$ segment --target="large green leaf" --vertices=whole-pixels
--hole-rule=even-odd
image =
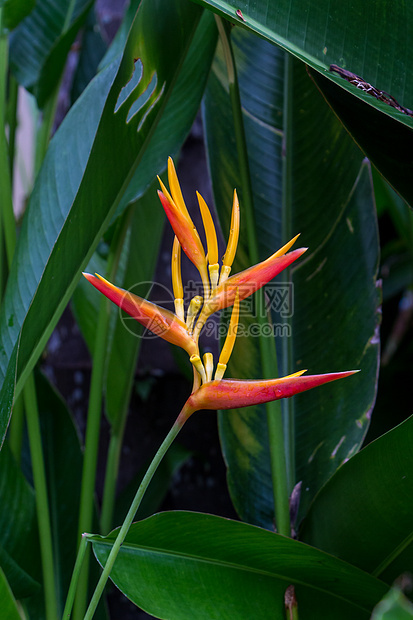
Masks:
[[[80,270],[84,268],[109,222],[137,166],[149,144],[181,68],[200,16],[196,6],[183,0],[167,3],[144,0],[140,5],[127,42],[122,60],[115,62],[98,74],[74,106],[52,141],[37,180],[23,224],[0,316],[0,377],[3,381],[8,371],[9,359],[20,334],[21,338],[18,360],[19,390],[27,373],[33,366],[76,285]],[[129,90],[123,91],[132,74],[136,57],[135,83],[130,83]],[[149,31],[153,33],[150,44],[141,34]]]
[[[293,3],[289,0],[281,0],[275,3],[270,0],[243,0],[231,2],[224,0],[195,0],[199,3],[224,16],[244,29],[249,29],[286,50],[315,69],[323,71],[333,63],[341,66],[361,76],[381,89],[390,93],[405,106],[413,105],[413,84],[407,79],[410,69],[408,51],[413,33],[413,5],[398,1],[389,4],[386,0],[367,0],[361,3],[356,0],[342,0],[338,6],[332,6],[329,0],[297,0]],[[412,124],[408,117],[385,105],[386,112],[406,123]],[[381,109],[384,105],[359,90],[355,93],[362,99],[367,98],[370,104]],[[340,83],[344,80],[329,73],[331,79]],[[236,11],[241,11],[242,19]]]
[[[20,24],[13,33],[10,40],[10,65],[15,76],[19,83],[32,91],[36,97],[41,108],[58,83],[62,73],[70,47],[92,4],[92,0],[76,0],[74,6],[67,0],[63,3],[59,0],[38,0],[33,10]]]
[[[101,29],[101,25],[97,19],[95,8],[92,8],[88,14],[83,31],[81,48],[79,54],[76,70],[74,74],[70,94],[72,103],[77,99],[98,71],[99,64],[107,50],[107,43],[104,39]]]
[[[2,26],[7,29],[10,30],[14,29],[20,22],[23,19],[32,11],[35,5],[35,0],[0,0],[0,6],[3,10],[2,21]]]
[[[54,536],[54,559],[56,574],[58,601],[62,613],[76,556],[76,551],[78,543],[78,518],[83,459],[79,435],[65,403],[48,382],[46,378],[39,374],[36,378],[36,390],[40,414],[46,473],[48,484],[49,506],[51,517],[51,525]]]
[[[281,274],[279,283],[267,287],[268,298],[273,300],[275,332],[278,337],[279,373],[286,374],[305,368],[313,373],[362,368],[357,377],[312,391],[284,402],[286,411],[295,421],[295,482],[302,481],[301,513],[304,514],[310,500],[337,467],[358,448],[367,430],[369,413],[375,398],[378,346],[376,331],[378,296],[375,282],[378,258],[378,243],[375,212],[368,165],[311,83],[302,64],[287,58],[279,49],[251,34],[238,30],[233,37],[238,67],[255,209],[255,233],[261,258],[268,256],[296,233],[301,232],[300,243],[310,249],[289,273]],[[265,414],[260,407],[220,414],[220,428],[225,458],[229,466],[229,486],[236,507],[243,519],[272,528],[274,515]],[[214,66],[207,92],[205,111],[208,150],[215,200],[224,231],[228,230],[232,187],[239,187],[242,200],[224,70],[220,57]],[[261,375],[258,340],[249,329],[250,337],[239,337],[230,364],[230,375],[241,378],[253,378]],[[245,216],[236,268],[249,266]],[[293,293],[294,305],[279,304],[280,294]]]
[[[177,153],[187,136],[198,112],[209,74],[215,50],[217,38],[217,31],[212,14],[207,11],[201,17],[200,22],[170,98],[167,103],[165,111],[161,118],[152,141],[152,146],[144,154],[142,160],[123,197],[119,209],[123,208],[128,202],[138,199],[148,188],[154,177],[154,171],[162,171],[166,166],[166,154],[173,156]]]
[[[330,64],[339,65],[362,77],[377,88],[391,94],[403,106],[413,108],[413,83],[408,78],[410,71],[408,51],[413,34],[413,4],[398,1],[390,3],[386,0],[367,0],[361,3],[357,0],[345,0],[332,7],[328,0],[298,0],[293,3],[289,0],[285,0],[275,3],[271,0],[246,0],[230,2],[223,0],[196,0],[246,29],[250,29],[302,60],[318,73],[318,83],[355,138],[382,173],[409,202],[413,205],[413,193],[407,181],[412,169],[409,154],[411,150],[413,121],[411,117],[382,102],[329,71]]]
[[[288,586],[294,584],[301,618],[318,620],[323,617],[337,620],[370,618],[371,609],[387,588],[383,583],[356,568],[320,551],[288,538],[242,523],[200,513],[172,512],[159,514],[133,525],[120,551],[111,574],[112,580],[131,600],[155,616],[172,620],[209,620],[213,619],[226,620],[285,618],[284,595]],[[93,537],[93,547],[99,561],[104,565],[117,531],[105,538]]]
[[[7,443],[0,454],[0,503],[2,507],[0,514],[0,527],[2,534],[0,554],[0,564],[16,597],[21,598],[34,593],[40,588],[36,580],[39,574],[40,566],[35,564],[39,554],[37,534],[37,525],[34,493],[15,462]]]
[[[2,571],[0,567],[0,599],[2,603],[1,608],[3,617],[9,620],[22,620],[18,610],[15,598],[14,597],[3,571]]]
[[[413,567],[413,478],[411,474],[413,466],[413,417],[370,444],[341,467],[318,494],[303,524],[302,539],[359,567],[378,576],[389,583],[406,571],[411,572]]]
[[[412,120],[404,114],[396,111],[388,115],[389,105],[380,102],[381,109],[376,109],[379,105],[372,107],[371,102],[376,100],[365,93],[363,102],[358,96],[358,89],[353,85],[351,94],[347,89],[347,83],[338,85],[323,77],[315,72],[310,72],[328,102],[338,115],[349,132],[372,162],[394,187],[409,203],[413,206],[413,194],[410,179],[413,170],[410,156],[413,146],[413,131],[411,127],[406,127],[405,123]]]

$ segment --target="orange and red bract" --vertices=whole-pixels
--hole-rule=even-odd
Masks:
[[[314,375],[297,376],[299,373],[281,378],[266,380],[247,380],[225,379],[218,381],[212,381],[203,385],[189,397],[183,408],[180,416],[183,421],[196,411],[203,409],[210,410],[220,410],[239,408],[259,404],[290,397],[294,395],[342,378],[348,377],[358,372],[358,370]]]
[[[198,353],[198,347],[193,339],[187,332],[185,323],[178,318],[174,313],[112,284],[100,276],[84,273],[84,277],[96,288],[128,314],[153,333],[173,344],[177,345],[184,349],[190,356]]]

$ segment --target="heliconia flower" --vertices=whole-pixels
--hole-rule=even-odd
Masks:
[[[229,379],[215,380],[205,383],[190,395],[184,406],[178,419],[182,424],[195,412],[202,409],[211,410],[217,410],[234,409],[259,404],[290,397],[294,395],[336,380],[350,376],[360,371],[359,370],[324,374],[303,376],[304,370],[282,378],[266,380],[243,380]]]
[[[198,354],[198,346],[188,332],[185,323],[170,311],[112,284],[97,274],[95,276],[88,273],[83,273],[84,277],[96,288],[128,314],[150,331],[171,343],[179,346],[185,350],[190,356]]]
[[[98,275],[83,274],[89,282],[150,331],[166,340],[183,348],[189,355],[194,371],[194,379],[192,391],[176,422],[182,423],[194,412],[201,409],[233,409],[289,397],[329,382],[349,376],[359,371],[350,371],[308,376],[301,376],[307,371],[301,371],[283,378],[264,380],[249,380],[223,379],[234,345],[238,329],[240,302],[260,289],[303,254],[307,248],[301,248],[288,252],[299,235],[295,237],[266,260],[229,277],[237,247],[240,225],[240,212],[237,194],[234,189],[230,232],[225,254],[220,268],[217,236],[210,210],[201,195],[197,194],[207,242],[207,254],[185,204],[173,162],[169,157],[168,170],[169,191],[159,178],[161,189],[158,193],[163,207],[175,233],[171,264],[172,283],[174,296],[175,314],[121,288],[115,286]],[[213,379],[214,362],[212,353],[207,352],[201,360],[198,345],[198,339],[203,326],[211,314],[233,305],[232,314],[225,343],[220,354]],[[184,292],[181,275],[181,248],[197,268],[203,281],[204,297],[196,295],[191,299],[185,313]]]

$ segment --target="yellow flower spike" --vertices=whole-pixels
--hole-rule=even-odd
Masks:
[[[305,369],[291,374],[285,377],[285,379],[290,379],[295,377],[299,377],[303,375],[303,374],[307,372],[307,369]]]
[[[190,358],[190,360],[194,367],[196,369],[200,376],[203,384],[207,382],[207,379],[205,370],[199,355],[193,354]]]
[[[216,231],[214,223],[209,209],[205,201],[201,195],[197,192],[196,192],[205,231],[207,243],[208,257],[208,261],[210,265],[218,264],[218,247]]]
[[[192,298],[188,309],[186,321],[186,325],[188,333],[191,334],[192,332],[194,321],[203,303],[203,298],[200,296],[196,296]]]
[[[161,190],[164,195],[168,201],[174,204],[175,204],[171,195],[167,189],[165,185],[162,181],[159,175],[158,174],[157,179],[161,187]]]
[[[181,320],[185,322],[184,313],[183,294],[183,290],[181,272],[181,246],[177,237],[175,235],[172,252],[171,268],[172,276],[172,282],[174,297],[175,313]]]
[[[212,380],[213,368],[213,354],[210,352],[206,352],[203,357],[203,364],[205,369],[206,377],[206,381],[208,382]]]
[[[189,221],[193,221],[191,219],[185,203],[177,176],[175,168],[173,161],[170,156],[168,159],[168,180],[171,194],[174,201],[177,206]]]
[[[233,349],[238,329],[239,315],[239,308],[240,304],[239,297],[239,289],[237,289],[229,326],[225,342],[220,355],[216,374],[215,375],[215,379],[222,378]],[[218,368],[223,369],[221,375],[221,369],[219,373]]]
[[[272,259],[280,257],[284,255],[294,244],[296,240],[297,240],[301,233],[299,233],[271,256]]]
[[[223,260],[223,265],[219,282],[220,284],[228,278],[235,255],[238,243],[240,224],[240,214],[239,203],[236,190],[234,188],[233,205],[231,217],[231,224],[229,238],[226,251]]]

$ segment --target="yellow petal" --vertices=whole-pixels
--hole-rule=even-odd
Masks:
[[[175,299],[179,298],[183,299],[183,290],[181,272],[181,246],[178,239],[176,235],[175,235],[172,252],[171,270],[172,274],[172,281],[173,291]]]
[[[170,156],[168,159],[168,179],[169,185],[173,200],[179,209],[185,216],[188,220],[192,222],[184,200],[178,179],[173,161]]]
[[[202,383],[206,383],[206,375],[204,367],[200,358],[199,355],[195,354],[190,357],[190,360],[194,367],[197,371],[201,377]]]
[[[240,214],[239,203],[236,190],[234,190],[233,201],[233,205],[231,219],[231,226],[230,231],[229,238],[226,251],[223,261],[224,266],[231,267],[234,259],[238,243],[240,223]]]
[[[238,328],[239,314],[239,290],[237,289],[233,308],[230,323],[227,334],[226,339],[219,358],[219,363],[225,366],[228,362],[234,346]]]
[[[208,256],[208,261],[210,265],[218,264],[218,250],[217,237],[214,223],[209,209],[205,201],[201,195],[196,191],[206,236]]]

